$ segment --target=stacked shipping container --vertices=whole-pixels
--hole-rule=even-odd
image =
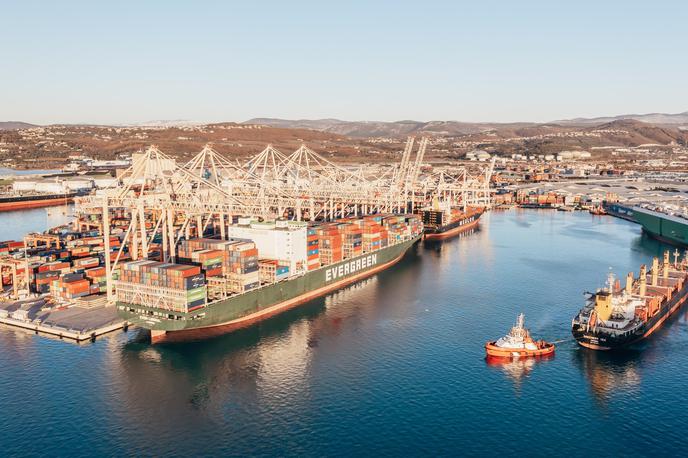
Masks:
[[[322,265],[328,265],[343,260],[342,241],[342,235],[337,224],[324,224],[316,227],[319,243],[319,250],[320,260]]]
[[[87,269],[85,272],[85,277],[90,280],[91,284],[90,289],[91,294],[104,293],[106,292],[106,271],[105,267],[96,267],[98,268]],[[113,278],[117,279],[118,275],[113,271]]]
[[[288,263],[282,262],[272,259],[259,259],[260,278],[260,282],[270,284],[283,280],[289,277],[289,267]]]
[[[90,284],[89,280],[85,279],[83,272],[65,274],[58,278],[53,280],[50,289],[51,294],[54,298],[69,299],[90,295]]]
[[[68,262],[55,261],[44,264],[37,267],[34,273],[35,283],[35,290],[39,293],[46,293],[50,292],[50,288],[53,281],[57,280],[63,274],[68,274],[71,269],[70,263]]]
[[[319,241],[317,231],[314,227],[309,227],[307,230],[307,268],[309,271],[319,268],[321,264],[320,260],[319,247]]]
[[[178,256],[177,260],[181,263],[195,264],[202,268],[207,276],[225,276],[229,281],[232,292],[244,292],[259,286],[260,282],[260,275],[258,263],[258,252],[253,242],[245,239],[236,239],[227,241],[207,238],[197,238],[186,240],[182,240],[178,248]]]
[[[230,282],[230,287],[233,291],[238,293],[245,292],[258,287],[260,284],[260,270],[258,264],[258,252],[253,242],[239,242],[230,246],[227,268],[228,272],[227,276]]]
[[[343,238],[343,254],[344,258],[350,258],[361,255],[363,251],[362,242],[363,230],[355,224],[347,223],[341,227]]]
[[[116,287],[117,300],[123,302],[134,304],[149,305],[151,301],[155,302],[159,308],[179,312],[188,312],[204,306],[207,301],[207,292],[205,282],[205,277],[198,266],[164,263],[144,260],[125,263],[122,268],[120,280],[115,283]]]

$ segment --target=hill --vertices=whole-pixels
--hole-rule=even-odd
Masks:
[[[258,125],[247,125],[232,123],[217,123],[217,124],[164,127],[135,126],[123,127],[79,125],[57,125],[0,131],[0,161],[6,166],[12,163],[18,166],[30,167],[40,161],[42,167],[53,166],[63,164],[68,156],[81,154],[102,159],[112,159],[121,154],[128,154],[142,150],[154,143],[164,152],[183,160],[190,158],[201,150],[205,144],[211,143],[217,151],[231,158],[243,159],[258,153],[269,143],[288,155],[304,143],[313,149],[338,160],[359,160],[363,157],[377,157],[392,154],[393,148],[389,145],[376,145],[348,138],[337,134],[306,129],[291,129]]]
[[[6,121],[4,122],[0,122],[0,130],[8,130],[25,129],[34,127],[38,127],[35,125],[18,121]]]
[[[578,124],[556,123],[465,123],[453,121],[441,121],[353,122],[334,119],[304,120],[289,120],[270,118],[256,118],[245,123],[278,126],[282,128],[302,128],[348,136],[354,139],[387,138],[398,144],[407,136],[429,135],[436,138],[436,151],[430,151],[430,156],[455,157],[462,152],[477,148],[500,154],[526,153],[531,154],[554,154],[566,150],[588,150],[599,147],[632,147],[648,144],[668,145],[678,143],[684,145],[688,143],[688,131],[682,131],[677,124],[657,125],[630,119],[616,119],[595,124],[582,123]],[[452,144],[451,148],[442,145]]]
[[[621,115],[608,117],[588,118],[579,118],[542,123],[523,122],[513,123],[477,123],[453,121],[424,121],[404,120],[391,122],[375,121],[346,121],[332,118],[311,120],[307,119],[293,120],[274,118],[253,118],[242,124],[255,124],[275,127],[308,129],[359,138],[376,137],[402,138],[410,135],[455,136],[477,134],[485,132],[497,132],[499,136],[511,134],[516,135],[528,135],[529,128],[534,131],[546,129],[601,126],[617,121],[636,121],[660,126],[675,127],[688,127],[688,112],[674,114],[658,113]]]
[[[81,154],[101,159],[108,159],[142,150],[154,143],[160,150],[186,161],[209,143],[219,152],[231,158],[242,160],[261,152],[269,142],[286,154],[304,144],[338,162],[382,162],[397,161],[407,135],[433,137],[426,158],[454,159],[473,149],[482,149],[499,154],[554,154],[567,150],[589,150],[601,147],[632,147],[649,144],[666,145],[688,145],[688,131],[675,124],[652,124],[630,119],[620,119],[598,124],[534,123],[464,123],[453,121],[352,122],[330,119],[292,121],[272,118],[257,118],[248,123],[220,123],[201,125],[177,121],[135,126],[60,125],[20,127],[25,123],[13,123],[13,128],[0,130],[0,167],[60,167],[67,161],[68,156]]]
[[[615,121],[630,120],[643,122],[651,124],[662,125],[683,125],[688,126],[688,111],[675,114],[659,113],[637,114],[630,114],[606,117],[586,118],[577,118],[566,120],[555,121],[556,123],[566,125],[598,125]]]
[[[511,124],[489,123],[472,123],[453,121],[431,121],[427,122],[408,120],[390,122],[376,121],[344,121],[336,119],[296,120],[291,120],[272,118],[253,118],[242,124],[254,124],[287,128],[301,128],[310,129],[358,138],[380,137],[401,138],[411,135],[455,136],[483,132],[497,128],[510,127],[514,128],[535,125],[534,123],[515,123]]]
[[[461,137],[461,143],[503,154],[523,153],[532,154],[553,154],[567,150],[587,150],[600,147],[635,147],[648,144],[665,145],[679,144],[684,145],[688,144],[688,132],[680,130],[676,127],[660,126],[633,120],[617,120],[593,126],[564,126],[557,124],[546,124],[515,129],[498,129],[483,133]]]

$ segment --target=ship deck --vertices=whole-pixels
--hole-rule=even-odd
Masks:
[[[659,218],[674,222],[680,224],[688,226],[688,219],[676,215],[672,215],[641,207],[636,206],[631,208],[634,212],[643,213]]]

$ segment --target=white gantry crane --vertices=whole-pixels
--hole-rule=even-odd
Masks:
[[[414,156],[415,138],[409,137],[399,164],[343,166],[333,163],[304,145],[288,156],[269,145],[261,152],[244,164],[232,162],[207,145],[190,161],[181,166],[154,146],[134,156],[133,164],[120,177],[118,185],[101,191],[95,195],[77,199],[77,223],[100,229],[104,237],[108,300],[113,300],[113,273],[125,258],[133,260],[146,259],[154,254],[165,262],[174,262],[177,243],[183,238],[202,236],[208,232],[225,239],[228,227],[237,217],[246,216],[262,219],[288,218],[295,220],[332,220],[342,217],[381,213],[411,213],[437,199],[451,206],[490,206],[490,183],[494,162],[483,172],[470,176],[464,167],[423,168],[423,163],[429,139],[421,138]],[[121,242],[115,247],[111,241],[112,234]]]

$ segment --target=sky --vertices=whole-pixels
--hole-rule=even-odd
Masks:
[[[336,118],[348,120],[455,120],[471,122],[549,121],[559,119],[635,113],[688,111],[688,1],[566,1],[432,1],[238,1],[62,1],[0,0],[0,121],[121,124],[163,120],[186,120],[200,122],[243,121],[257,116],[295,119]]]

